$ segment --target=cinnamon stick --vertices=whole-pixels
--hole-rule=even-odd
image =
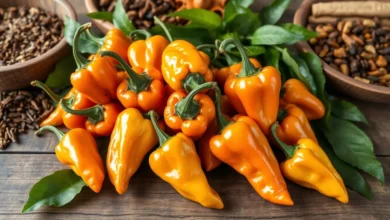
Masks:
[[[322,16],[356,16],[371,17],[375,16],[382,17],[390,17],[390,2],[370,1],[334,1],[332,2],[324,2],[316,3],[312,5],[312,11],[313,15],[317,17]]]

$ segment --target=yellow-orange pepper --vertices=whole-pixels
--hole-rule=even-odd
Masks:
[[[122,59],[127,60],[127,48],[130,46],[131,42],[130,38],[125,35],[120,29],[116,28],[111,28],[106,34],[103,40],[103,43],[99,50],[94,57],[94,59],[99,58],[100,56],[100,52],[106,51],[110,51],[115,53],[119,55]],[[89,28],[87,32],[95,41],[101,41],[101,39],[96,39],[91,33]],[[117,63],[115,59],[109,58],[107,59],[111,59],[112,62]]]
[[[158,128],[155,113],[151,112],[151,118],[160,142],[160,147],[151,154],[149,158],[149,164],[154,173],[174,187],[183,197],[198,203],[208,208],[223,209],[223,202],[219,196],[209,184],[201,166],[200,160],[196,152],[194,142],[188,137],[182,133],[178,133],[174,137],[170,137]]]
[[[210,144],[210,139],[214,136],[219,133],[219,128],[216,120],[214,119],[203,136],[196,143],[200,160],[203,167],[206,171],[210,171],[214,169],[220,165],[221,161],[211,153],[209,142]]]
[[[278,70],[271,66],[267,66],[260,70],[252,65],[243,47],[239,41],[235,39],[227,39],[221,43],[220,50],[223,50],[227,45],[234,44],[240,52],[242,59],[242,69],[238,75],[230,74],[226,80],[224,87],[224,91],[233,105],[240,114],[247,115],[255,120],[263,132],[267,135],[269,134],[271,125],[276,121],[279,104],[279,96],[281,84],[281,78]]]
[[[57,157],[60,162],[70,167],[74,171],[76,175],[80,176],[87,185],[96,193],[100,192],[105,175],[102,160],[99,154],[96,142],[92,135],[84,129],[80,128],[73,129],[69,131],[65,134],[59,130],[52,126],[47,125],[40,128],[36,133],[37,135],[41,134],[44,130],[49,130],[55,133],[60,141],[60,143],[56,146],[55,151]]]
[[[274,138],[284,152],[287,158],[286,161],[282,162],[280,167],[283,174],[286,178],[304,187],[313,189],[326,196],[335,198],[343,203],[348,203],[349,199],[344,183],[342,179],[321,147],[311,139],[303,138],[298,140],[294,146],[290,146],[282,142],[277,136],[276,131],[278,125],[276,122],[272,127],[272,133]]]
[[[107,160],[106,164],[109,177],[116,190],[120,194],[126,193],[130,179],[138,169],[144,157],[158,142],[158,138],[151,121],[143,116],[140,111],[134,108],[128,108],[120,113],[117,118],[111,137],[110,142],[108,147]]]
[[[289,145],[293,145],[297,143],[299,139],[308,138],[312,140],[317,143],[318,142],[309,122],[307,118],[302,110],[296,106],[292,104],[288,104],[284,106],[279,110],[278,120],[280,124],[279,125],[276,130],[278,137],[285,143]]]
[[[300,81],[296,79],[289,79],[284,83],[281,94],[281,104],[282,106],[287,103],[296,105],[298,107],[303,110],[306,116],[310,120],[314,120],[321,119],[325,114],[325,108],[323,104],[317,97],[310,93],[306,86]]]
[[[177,40],[170,43],[165,49],[162,56],[162,71],[163,77],[165,81],[170,87],[176,91],[180,91],[185,90],[189,92],[196,87],[205,82],[209,82],[213,79],[213,75],[212,71],[208,68],[210,60],[207,55],[203,52],[197,50],[195,46],[188,42],[183,40]]]

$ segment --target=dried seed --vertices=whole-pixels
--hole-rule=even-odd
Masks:
[[[363,22],[363,26],[370,27],[375,27],[376,25],[376,24],[373,20],[369,19],[364,19]]]
[[[340,66],[341,72],[345,75],[349,75],[349,68],[347,64],[341,64]]]
[[[364,46],[364,50],[368,52],[374,56],[376,56],[376,50],[374,46],[369,44]]]
[[[376,61],[377,66],[381,67],[385,67],[389,64],[388,63],[384,56],[380,55],[380,57],[379,55]]]
[[[337,48],[339,49],[335,49],[333,52],[334,56],[338,58],[344,58],[346,57],[346,53],[344,48]]]

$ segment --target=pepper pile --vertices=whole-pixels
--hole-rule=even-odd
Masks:
[[[60,141],[55,150],[58,160],[69,167],[96,193],[100,192],[105,175],[105,169],[94,137],[111,136],[107,152],[106,167],[109,178],[119,194],[125,193],[131,178],[139,167],[146,154],[154,149],[149,158],[149,164],[154,173],[168,183],[184,197],[208,208],[222,209],[224,205],[219,195],[209,184],[202,167],[207,171],[216,169],[223,161],[245,177],[259,195],[270,202],[283,205],[293,205],[284,177],[298,184],[334,198],[344,203],[348,203],[348,195],[342,179],[318,143],[308,120],[321,119],[325,113],[325,107],[299,80],[290,79],[283,83],[277,69],[271,66],[262,67],[257,60],[249,58],[240,41],[230,38],[207,47],[212,49],[217,56],[225,56],[228,47],[236,47],[243,61],[221,69],[210,67],[210,57],[198,47],[185,40],[173,40],[168,31],[165,36],[149,34],[146,30],[137,30],[132,33],[146,38],[132,42],[120,29],[111,29],[105,37],[103,45],[96,54],[87,59],[78,52],[78,42],[82,33],[93,35],[90,31],[91,24],[87,23],[78,28],[73,40],[73,52],[78,68],[71,76],[72,88],[64,98],[60,98],[42,83],[32,83],[45,90],[58,104],[56,110],[43,122],[37,134],[49,129],[56,133]],[[268,141],[279,147],[286,154],[286,160],[279,164]],[[64,124],[70,130],[65,134],[54,127]],[[156,18],[158,23],[166,30],[163,24]]]

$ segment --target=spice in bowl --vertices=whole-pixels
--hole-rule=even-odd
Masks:
[[[386,14],[382,11],[383,7],[390,8],[390,3],[373,4],[374,2],[333,2],[312,4],[313,16],[309,17],[309,21],[307,28],[318,33],[318,37],[309,40],[309,42],[318,56],[331,66],[344,74],[364,83],[390,87],[390,21],[388,17],[378,17],[379,16],[390,16],[390,12]],[[343,16],[334,8],[349,8]],[[377,17],[363,17],[372,15],[377,13]],[[378,7],[368,7],[367,3]],[[362,6],[366,9],[360,10]],[[365,14],[360,13],[365,10]]]
[[[13,65],[11,64],[21,63],[34,58],[46,52],[60,42],[63,37],[63,29],[64,25],[62,20],[58,18],[58,16],[48,13],[41,9],[33,7],[29,8],[25,7],[9,7],[5,9],[0,7],[0,66]]]
[[[49,115],[54,108],[50,100],[44,92],[22,90],[17,91],[5,92],[0,92],[0,149],[4,149],[12,142],[17,142],[19,133],[25,133],[28,129],[35,130],[39,129],[39,123]]]

